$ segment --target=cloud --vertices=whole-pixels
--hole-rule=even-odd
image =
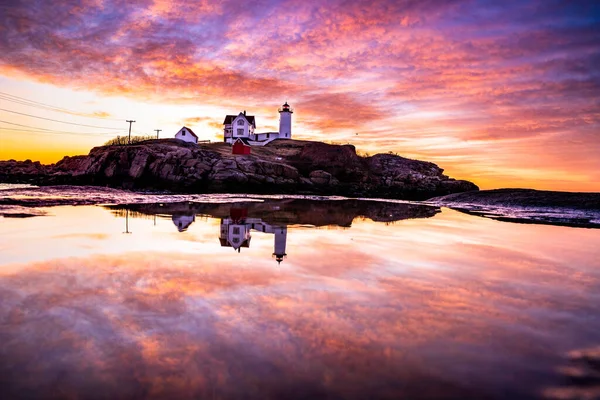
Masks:
[[[450,135],[458,147],[437,151],[440,159],[459,153],[467,141],[489,141],[511,152],[519,139],[517,164],[526,162],[526,153],[545,154],[554,137],[562,134],[566,148],[573,148],[567,137],[575,135],[592,147],[599,139],[581,132],[600,128],[600,76],[598,72],[600,31],[598,8],[587,4],[506,1],[498,5],[455,0],[404,1],[378,1],[373,4],[347,0],[329,0],[318,4],[302,1],[253,0],[239,8],[237,2],[140,0],[127,2],[120,0],[88,1],[62,0],[52,3],[11,1],[5,4],[0,19],[0,71],[58,85],[148,101],[178,104],[205,104],[234,110],[247,109],[259,116],[267,106],[289,100],[297,110],[295,117],[304,137],[343,136],[345,131],[382,132],[371,136],[372,143],[401,139],[414,139],[409,152],[426,155],[428,150],[417,147],[422,135],[433,134],[443,142]],[[469,146],[471,159],[485,160],[493,153],[482,147]],[[600,168],[597,158],[587,158],[585,169]],[[547,158],[546,169],[556,168],[555,159]],[[497,167],[509,167],[498,159]]]

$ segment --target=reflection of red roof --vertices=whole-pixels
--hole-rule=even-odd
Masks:
[[[189,128],[185,126],[180,130],[180,131],[184,129],[187,131],[189,131],[190,134],[195,137],[198,138],[198,136]]]
[[[230,216],[232,220],[237,221],[243,219],[247,217],[248,212],[247,208],[238,208],[232,207],[230,210]]]

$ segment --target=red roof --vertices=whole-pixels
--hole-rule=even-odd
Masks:
[[[243,139],[239,138],[233,143],[232,148],[232,154],[234,154],[247,155],[251,153],[251,146],[248,145]]]

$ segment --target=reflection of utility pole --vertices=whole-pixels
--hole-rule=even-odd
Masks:
[[[154,226],[156,226],[156,213],[154,216]]]
[[[130,126],[129,127],[129,135],[128,144],[132,143],[131,142],[131,131],[132,123],[137,122],[133,120],[126,120],[126,122],[128,122]]]
[[[130,210],[126,209],[126,231],[122,233],[130,234],[133,232],[130,232],[128,228],[128,223],[129,211]]]
[[[155,129],[155,130],[157,133],[156,139],[159,139],[159,132],[163,130],[159,129]]]

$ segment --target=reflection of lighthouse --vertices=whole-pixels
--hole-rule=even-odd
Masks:
[[[283,259],[287,254],[285,253],[286,247],[287,231],[287,227],[273,227],[274,233],[274,251],[273,256],[275,256],[277,262],[280,264]]]
[[[230,247],[239,252],[242,247],[249,248],[251,236],[250,233],[253,230],[274,235],[274,250],[273,255],[279,264],[286,255],[287,226],[275,226],[265,223],[259,218],[247,218],[247,209],[242,209],[232,208],[230,212],[230,217],[221,219],[220,230],[220,242],[222,247]]]

